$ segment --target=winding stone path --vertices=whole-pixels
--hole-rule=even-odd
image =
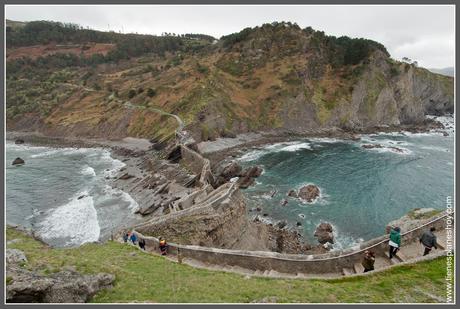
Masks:
[[[252,270],[238,266],[214,264],[190,258],[184,257],[181,259],[183,263],[196,268],[236,273],[246,276],[266,277],[273,278],[300,279],[334,279],[341,278],[345,276],[366,276],[386,270],[399,265],[411,264],[422,261],[431,260],[446,255],[444,248],[446,241],[446,232],[443,230],[435,233],[438,238],[438,242],[439,246],[438,250],[433,249],[431,253],[423,257],[423,246],[416,240],[407,243],[403,243],[397,257],[390,260],[386,253],[377,254],[375,262],[375,270],[370,272],[364,273],[364,269],[360,262],[355,263],[352,267],[343,268],[341,272],[319,273],[305,273],[301,272],[293,273],[283,273],[272,270]],[[152,247],[146,246],[147,254],[159,255],[159,252]],[[169,255],[164,257],[173,262],[178,262],[177,255]],[[119,239],[120,243],[123,240]]]

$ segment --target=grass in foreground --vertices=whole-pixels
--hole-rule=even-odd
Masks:
[[[23,267],[41,269],[45,274],[59,271],[65,266],[75,266],[76,270],[83,273],[92,273],[105,272],[115,274],[116,280],[113,288],[99,292],[92,301],[100,303],[105,302],[119,303],[128,302],[177,303],[236,303],[259,302],[264,300],[273,300],[279,303],[297,302],[308,303],[386,302],[439,302],[446,297],[446,266],[445,257],[408,266],[397,267],[385,272],[370,276],[331,280],[304,280],[257,278],[249,278],[236,274],[203,270],[171,262],[161,257],[144,253],[131,246],[115,242],[108,242],[104,244],[88,244],[79,248],[67,249],[50,248],[13,228],[6,228],[7,240],[17,239],[21,240],[11,244],[7,248],[16,248],[25,252],[29,262]]]

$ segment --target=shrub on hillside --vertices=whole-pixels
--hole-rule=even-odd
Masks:
[[[147,93],[148,96],[151,97],[155,96],[156,94],[156,90],[152,89],[153,88],[148,88]]]
[[[130,99],[134,97],[136,95],[136,91],[134,89],[130,89],[128,93],[128,98],[130,98]]]

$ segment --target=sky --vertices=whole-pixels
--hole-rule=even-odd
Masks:
[[[5,10],[6,18],[18,21],[49,20],[76,23],[96,30],[121,32],[125,33],[134,32],[145,34],[159,34],[166,32],[179,34],[190,33],[202,33],[218,37],[239,31],[246,27],[252,27],[275,21],[288,21],[295,22],[302,28],[309,26],[330,35],[368,38],[384,44],[392,57],[400,61],[403,56],[417,61],[420,66],[431,68],[453,67],[455,60],[455,7],[444,5],[393,5],[389,6],[373,5],[361,6],[341,5],[322,5],[318,6],[308,5],[281,5],[277,6],[259,5],[209,5],[205,6],[191,5],[84,5],[80,6],[70,5],[53,5],[43,6],[23,5],[6,5]]]

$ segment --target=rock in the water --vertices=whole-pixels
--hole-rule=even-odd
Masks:
[[[6,286],[6,302],[11,303],[44,303],[83,303],[89,301],[100,289],[111,287],[115,279],[114,275],[102,273],[95,275],[82,275],[73,271],[62,271],[48,276],[44,276],[34,272],[15,266],[9,266],[7,269],[7,276],[11,278],[11,283]]]
[[[237,182],[239,186],[239,188],[245,189],[254,184],[255,180],[254,178],[245,176],[246,177],[240,177]]]
[[[324,244],[328,242],[332,244],[334,243],[333,228],[331,224],[323,222],[318,225],[314,234],[320,244]]]
[[[216,185],[217,187],[227,182],[236,177],[237,177],[241,176],[242,168],[238,163],[233,161],[224,167],[222,169],[218,174],[216,178]]]
[[[296,225],[298,227],[302,226],[302,223],[301,222],[297,222]]]
[[[287,222],[285,221],[280,221],[276,226],[281,229],[287,226]]]
[[[18,158],[15,159],[12,163],[12,165],[20,165],[25,163],[26,162],[22,159],[18,157]]]
[[[15,142],[15,144],[24,144],[24,140],[20,139],[16,139]]]
[[[295,190],[291,189],[288,193],[287,195],[290,197],[292,197],[297,198],[298,196],[297,192]]]
[[[388,148],[393,150],[399,153],[403,153],[404,152],[401,148],[395,147],[391,146],[393,147],[388,147]]]
[[[245,177],[249,177],[256,178],[260,176],[262,174],[263,170],[261,167],[257,166],[252,166],[254,167],[249,167],[242,172],[242,176]]]
[[[224,177],[224,178],[229,180],[229,179],[240,176],[242,171],[242,167],[236,162],[234,161],[225,166],[220,174],[220,176]]]
[[[5,254],[5,258],[7,263],[20,263],[27,262],[27,259],[25,255],[21,250],[15,249],[6,249]]]
[[[126,180],[134,177],[134,176],[127,173],[124,174],[118,178],[121,180]]]
[[[360,147],[367,149],[382,148],[383,148],[383,146],[379,144],[364,144]]]
[[[253,166],[255,167],[250,167],[246,169],[241,173],[240,177],[237,182],[240,188],[245,189],[254,184],[255,182],[255,178],[260,176],[263,171],[263,169],[257,166]]]
[[[319,197],[320,193],[320,191],[318,187],[314,185],[310,184],[303,187],[299,190],[298,197],[310,203],[314,201],[315,199]]]

